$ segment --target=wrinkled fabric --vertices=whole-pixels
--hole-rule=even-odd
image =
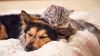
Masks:
[[[76,34],[72,36],[71,37],[68,44],[72,47],[76,49],[73,50],[76,52],[75,56],[100,56],[100,46],[98,41],[96,37],[97,36],[95,36],[87,30],[83,31],[78,31],[77,34]]]

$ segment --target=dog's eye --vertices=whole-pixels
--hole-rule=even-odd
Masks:
[[[34,36],[32,34],[28,33],[29,36]]]
[[[48,35],[47,34],[44,34],[38,38],[42,39],[48,37]]]
[[[47,37],[42,36],[38,37],[41,39],[45,38]]]
[[[24,24],[19,24],[21,26]]]
[[[20,26],[24,25],[24,23],[20,22],[19,24]]]

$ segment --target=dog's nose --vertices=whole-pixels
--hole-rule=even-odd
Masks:
[[[38,49],[37,48],[31,45],[27,45],[24,49],[26,49],[24,50],[28,52],[31,51]]]
[[[32,45],[27,45],[25,48],[26,51],[32,51],[33,49]]]

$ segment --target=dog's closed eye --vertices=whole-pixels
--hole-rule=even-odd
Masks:
[[[34,36],[32,34],[28,33],[29,36]]]
[[[45,38],[47,37],[42,36],[38,37],[41,39]]]
[[[38,37],[41,39],[48,37],[48,35],[47,34],[43,34],[43,36]]]

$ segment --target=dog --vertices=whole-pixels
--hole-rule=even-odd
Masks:
[[[0,16],[0,22],[4,27],[1,28],[3,32],[4,29],[6,30],[4,32],[6,32],[6,33],[1,33],[7,35],[6,38],[5,37],[3,39],[15,38],[15,39],[18,39],[21,32],[24,27],[23,18],[21,18],[21,16],[23,14],[23,10],[21,11],[21,13],[17,14],[2,15]],[[32,14],[29,14],[32,17],[36,18],[39,17],[39,15],[32,15]],[[3,28],[5,28],[3,29]],[[22,13],[22,14],[21,14]],[[23,15],[24,16],[24,15]]]
[[[49,25],[49,24],[44,21],[46,20],[42,20],[37,14],[37,18],[35,15],[35,17],[31,17],[29,14],[24,11],[21,13],[21,18],[25,19],[23,20],[24,26],[25,27],[20,36],[21,43],[23,43],[24,48],[26,51],[30,51],[35,50],[41,47],[45,44],[51,41],[57,41],[58,38],[55,30],[50,26]]]

